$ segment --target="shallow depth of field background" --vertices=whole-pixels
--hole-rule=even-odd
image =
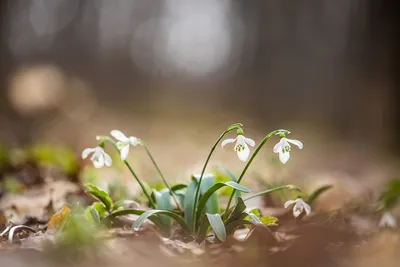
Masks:
[[[399,111],[398,83],[395,71],[399,53],[396,41],[398,14],[393,1],[332,0],[302,1],[254,0],[207,0],[195,1],[179,0],[151,1],[129,0],[9,0],[0,2],[0,143],[9,147],[20,147],[33,143],[46,143],[69,146],[79,155],[82,149],[96,144],[95,136],[117,129],[145,140],[170,179],[186,178],[191,172],[199,172],[211,146],[220,133],[231,123],[243,122],[246,135],[258,142],[270,131],[280,128],[292,130],[291,137],[304,141],[303,152],[294,147],[291,160],[285,166],[277,164],[277,155],[272,154],[272,143],[267,146],[251,170],[264,178],[319,179],[340,179],[350,184],[346,188],[358,188],[367,181],[374,184],[397,175],[396,159],[398,147]],[[212,164],[222,164],[236,173],[243,168],[230,146],[215,153]],[[130,158],[137,169],[146,179],[156,175],[140,149],[133,149]]]

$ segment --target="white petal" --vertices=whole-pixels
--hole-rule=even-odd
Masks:
[[[104,167],[104,158],[101,154],[99,157],[95,158],[94,157],[92,161],[95,167],[96,168],[100,168]]]
[[[103,154],[104,157],[105,165],[110,167],[112,164],[112,160],[110,156],[106,153]]]
[[[281,152],[282,148],[282,146],[281,142],[279,142],[274,146],[273,151],[274,153],[278,153]]]
[[[121,131],[117,130],[112,130],[110,133],[113,137],[119,141],[124,142],[125,142],[129,141],[129,137],[128,139]]]
[[[223,148],[226,144],[235,142],[236,141],[236,137],[235,139],[227,139],[222,142],[221,147]]]
[[[124,145],[120,151],[120,155],[122,160],[126,160],[129,152],[129,144],[126,144],[125,147]]]
[[[87,158],[89,154],[94,152],[95,150],[95,148],[87,148],[83,150],[82,153],[82,158],[85,159]]]
[[[396,220],[389,212],[385,212],[381,219],[379,223],[379,227],[386,227],[397,228],[397,224]]]
[[[244,149],[239,151],[237,151],[237,154],[240,160],[244,162],[246,162],[250,154],[250,151],[247,145],[245,145]]]
[[[138,139],[135,137],[131,136],[130,138],[129,136],[130,144],[133,146],[137,146],[138,142]]]
[[[295,145],[298,146],[299,149],[302,149],[303,147],[302,141],[301,143],[299,140],[290,139],[286,139],[286,141]]]
[[[311,213],[311,209],[310,205],[309,205],[302,199],[298,199],[298,203],[300,203],[304,209],[307,215],[309,215]]]
[[[293,200],[289,200],[285,202],[284,207],[285,208],[287,208],[297,201]]]
[[[237,138],[237,144],[239,144],[244,145],[245,143],[245,137],[242,135],[238,135]]]
[[[296,205],[298,204],[296,204],[293,209],[293,214],[296,219],[303,211],[303,208],[298,206]]]
[[[249,138],[244,138],[244,141],[248,144],[253,147],[255,146],[255,141]]]
[[[280,161],[284,164],[290,159],[290,153],[288,152],[281,152],[283,151],[279,152],[279,157]]]

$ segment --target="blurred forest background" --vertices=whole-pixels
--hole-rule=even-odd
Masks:
[[[35,142],[45,142],[67,144],[77,151],[95,144],[95,135],[108,133],[115,128],[148,141],[158,157],[164,157],[174,167],[204,161],[207,151],[223,128],[234,122],[245,123],[245,132],[258,141],[269,131],[279,128],[292,129],[292,137],[304,141],[306,150],[318,160],[334,158],[347,163],[353,159],[374,158],[375,154],[364,153],[363,147],[371,146],[382,152],[398,155],[400,120],[400,100],[398,68],[399,60],[399,10],[397,1],[349,0],[282,1],[278,0],[203,0],[199,1],[175,0],[4,0],[0,2],[0,142],[10,146],[20,146]],[[314,143],[321,145],[325,142],[337,149],[348,148],[340,154],[334,150],[311,149]],[[235,161],[229,150],[222,155]],[[337,146],[338,142],[347,142],[351,145]],[[272,147],[267,153],[272,154]]]

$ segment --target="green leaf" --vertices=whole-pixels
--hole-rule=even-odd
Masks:
[[[86,212],[87,212],[88,219],[93,221],[96,225],[100,224],[101,218],[100,220],[100,216],[98,212],[94,207],[90,206],[88,207]]]
[[[197,182],[195,179],[192,179],[187,188],[184,201],[184,219],[187,225],[190,225],[188,226],[192,227],[192,221],[194,209],[195,196],[196,192]]]
[[[321,194],[330,189],[334,186],[330,185],[326,185],[317,189],[311,193],[308,197],[306,202],[310,205],[312,205],[312,204]]]
[[[87,188],[86,192],[90,194],[96,198],[103,203],[107,210],[111,210],[112,206],[112,201],[109,195],[103,190],[99,188],[93,184],[87,183],[89,184],[85,184],[85,188],[86,186]]]
[[[123,210],[115,211],[111,213],[102,220],[103,222],[103,223],[107,224],[111,222],[114,218],[121,216],[128,215],[141,215],[145,212],[144,210],[132,209],[125,209]]]
[[[213,229],[214,233],[219,240],[221,241],[225,241],[226,239],[226,230],[223,222],[220,215],[218,214],[212,214],[206,213],[207,218],[212,229]]]
[[[228,181],[230,182],[220,182],[215,184],[210,188],[206,191],[200,199],[197,211],[197,219],[199,219],[206,203],[211,195],[213,195],[216,191],[225,186],[228,186],[235,189],[246,193],[250,192],[251,191],[247,188],[235,182],[234,182]],[[245,207],[244,203],[243,204]]]
[[[254,223],[253,222],[249,220],[239,219],[240,220],[236,220],[228,224],[226,224],[226,231],[228,235],[232,234],[238,227],[243,227],[247,225],[254,225]]]
[[[209,230],[210,226],[210,224],[208,220],[207,216],[203,216],[199,224],[198,229],[196,236],[197,241],[201,243],[205,238]]]
[[[206,204],[205,208],[207,213],[209,213],[214,214],[219,213],[219,207],[218,198],[216,194],[214,192],[209,198],[206,203]],[[202,194],[206,193],[208,189],[212,187],[214,184],[214,176],[212,175],[204,175],[203,178],[200,189],[201,194]],[[200,200],[201,202],[201,197]]]
[[[120,200],[116,202],[113,205],[112,210],[116,210],[121,207],[129,205],[134,204],[138,206],[139,206],[139,203],[135,202],[137,201],[129,200]]]
[[[175,190],[175,195],[178,199],[179,203],[181,207],[184,207],[185,203],[185,192],[180,190],[176,191]]]
[[[97,210],[97,213],[98,211],[100,217],[102,217],[108,212],[103,203],[99,202],[96,202],[92,204],[92,207]]]
[[[262,191],[246,198],[243,200],[245,201],[249,200],[253,198],[261,196],[265,194],[267,194],[281,190],[286,189],[292,190],[301,191],[297,186],[293,185],[287,185],[283,186],[280,186],[273,188]]]
[[[276,223],[278,220],[279,219],[271,216],[263,216],[259,218],[262,223],[263,224],[267,226],[274,226],[278,225]]]
[[[102,220],[102,223],[105,225],[110,225],[113,220],[117,217],[127,215],[141,215],[146,212],[144,210],[132,209],[126,209],[122,210],[116,211],[110,214]],[[154,216],[149,218],[150,222],[151,221],[158,227],[163,231],[164,231],[163,226],[160,220],[160,218]]]
[[[243,213],[247,214],[247,217],[245,217],[245,220],[251,221],[254,224],[262,224],[262,223],[259,218],[259,216],[258,218],[255,214],[251,213],[245,212]]]
[[[156,215],[166,215],[170,217],[180,224],[182,228],[186,233],[190,233],[190,229],[186,223],[178,214],[171,211],[161,210],[148,210],[138,217],[137,219],[132,226],[133,230],[138,230],[143,222],[147,219],[150,219],[151,216]]]
[[[171,211],[172,207],[170,201],[170,194],[168,189],[158,192],[157,190],[153,189],[153,195],[156,201],[156,208],[160,210],[164,210]],[[166,229],[170,229],[171,225],[171,220],[168,216],[162,215],[160,215],[160,220],[163,225]]]
[[[400,180],[398,179],[392,179],[385,187],[385,188],[381,194],[379,200],[380,205],[381,205],[380,209],[390,209],[398,203],[400,199]]]
[[[217,168],[221,170],[223,172],[228,175],[228,176],[233,182],[237,182],[237,177],[231,172],[227,169],[221,166],[217,166]],[[241,192],[237,190],[235,190],[235,203],[237,203],[239,197],[241,197]],[[230,188],[228,188],[226,194],[229,195],[231,194],[233,190]]]
[[[262,216],[261,218],[259,214],[257,217],[257,215],[251,212],[243,212],[243,213],[248,215],[244,219],[250,221],[254,224],[262,224],[268,226],[274,226],[278,225],[275,223],[279,220],[277,218],[270,216]]]
[[[261,216],[260,211],[258,208],[254,208],[250,210],[249,213],[251,213],[255,215],[259,218]]]
[[[175,185],[171,187],[171,191],[175,191],[173,192],[187,188],[187,185],[183,184],[179,184]]]
[[[226,221],[225,223],[226,225],[235,221],[238,220],[243,217],[243,212],[246,208],[246,206],[242,198],[238,198],[238,203],[234,208],[233,212],[231,213],[229,217]]]

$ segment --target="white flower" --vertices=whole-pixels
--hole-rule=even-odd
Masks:
[[[297,200],[289,200],[284,204],[284,208],[288,208],[290,206],[295,203],[294,207],[293,208],[293,216],[297,218],[304,210],[307,216],[308,215],[309,215],[311,211],[311,208],[303,199],[299,198],[295,199]]]
[[[244,162],[247,161],[248,158],[250,154],[250,150],[247,144],[253,147],[255,146],[255,141],[249,138],[247,138],[240,134],[234,139],[227,139],[222,142],[221,146],[224,147],[226,144],[235,142],[236,140],[236,145],[234,146],[234,150],[237,151],[237,154],[240,160]]]
[[[397,222],[395,218],[388,212],[385,212],[381,218],[379,222],[379,226],[380,228],[389,227],[394,229],[397,228]]]
[[[93,163],[96,169],[97,168],[101,168],[105,166],[103,165],[110,166],[112,165],[112,160],[110,156],[106,153],[102,147],[98,146],[94,148],[87,148],[83,150],[82,154],[82,158],[85,159],[87,158],[90,153],[94,153],[93,154],[90,159]]]
[[[279,157],[280,161],[284,164],[289,160],[290,156],[291,147],[289,143],[291,143],[299,147],[299,149],[303,149],[303,145],[300,141],[286,138],[287,137],[281,137],[280,141],[274,146],[273,151],[275,153],[279,153]]]
[[[135,146],[138,144],[138,140],[137,138],[132,136],[128,137],[124,135],[121,131],[117,130],[112,130],[110,133],[114,138],[118,140],[117,145],[117,146],[120,151],[120,155],[122,160],[126,160],[129,152],[129,149],[130,145]]]

